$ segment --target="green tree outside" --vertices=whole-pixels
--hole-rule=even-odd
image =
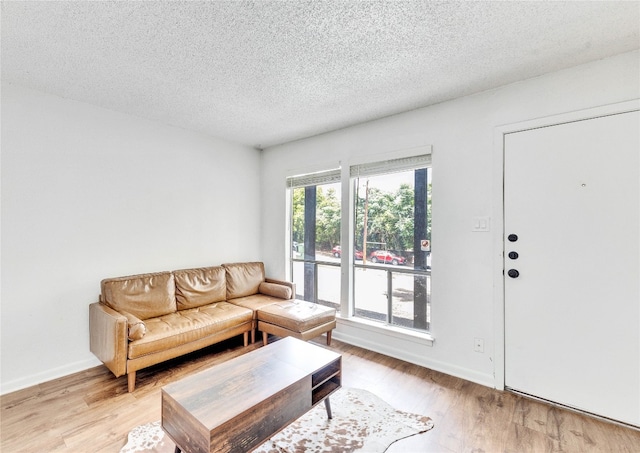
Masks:
[[[386,243],[386,249],[401,252],[413,250],[414,218],[414,188],[408,184],[402,184],[395,192],[387,192],[374,187],[369,187],[368,202],[368,243]],[[319,250],[330,251],[335,246],[340,244],[341,214],[341,202],[335,189],[330,187],[317,186],[316,235],[316,245]],[[300,243],[304,242],[304,188],[295,188],[293,192],[292,215],[292,241]],[[357,248],[362,251],[364,225],[363,224],[366,193],[356,193],[355,242]],[[427,212],[427,239],[431,240],[431,183],[427,188],[428,193]],[[377,248],[369,245],[367,255]]]

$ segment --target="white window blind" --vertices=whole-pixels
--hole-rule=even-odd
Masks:
[[[429,154],[422,155],[368,163],[359,164],[350,167],[350,177],[362,177],[386,174],[415,169],[429,167],[431,164],[431,155]]]
[[[341,177],[341,173],[340,169],[331,169],[333,170],[322,171],[308,174],[289,177],[287,179],[287,187],[290,188],[311,186],[334,183],[340,182]]]

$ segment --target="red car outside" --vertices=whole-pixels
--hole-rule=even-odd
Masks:
[[[370,256],[370,261],[373,263],[380,263],[396,265],[403,265],[406,263],[406,259],[404,257],[398,256],[392,253],[387,251],[379,250],[380,251],[373,252]]]
[[[332,249],[332,253],[334,257],[339,258],[341,257],[341,246],[336,246]],[[354,253],[354,258],[357,260],[363,260],[363,252],[358,250],[357,249]]]

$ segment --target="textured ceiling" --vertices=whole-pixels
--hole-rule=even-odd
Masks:
[[[428,105],[639,48],[640,44],[640,2],[437,2],[415,1],[315,1],[201,1],[2,2],[2,79],[56,95],[198,131],[260,148],[282,143]]]

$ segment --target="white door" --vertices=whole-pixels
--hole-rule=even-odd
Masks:
[[[640,117],[636,111],[518,132],[505,135],[504,177],[505,267],[505,386],[514,390],[624,422],[640,426]]]

